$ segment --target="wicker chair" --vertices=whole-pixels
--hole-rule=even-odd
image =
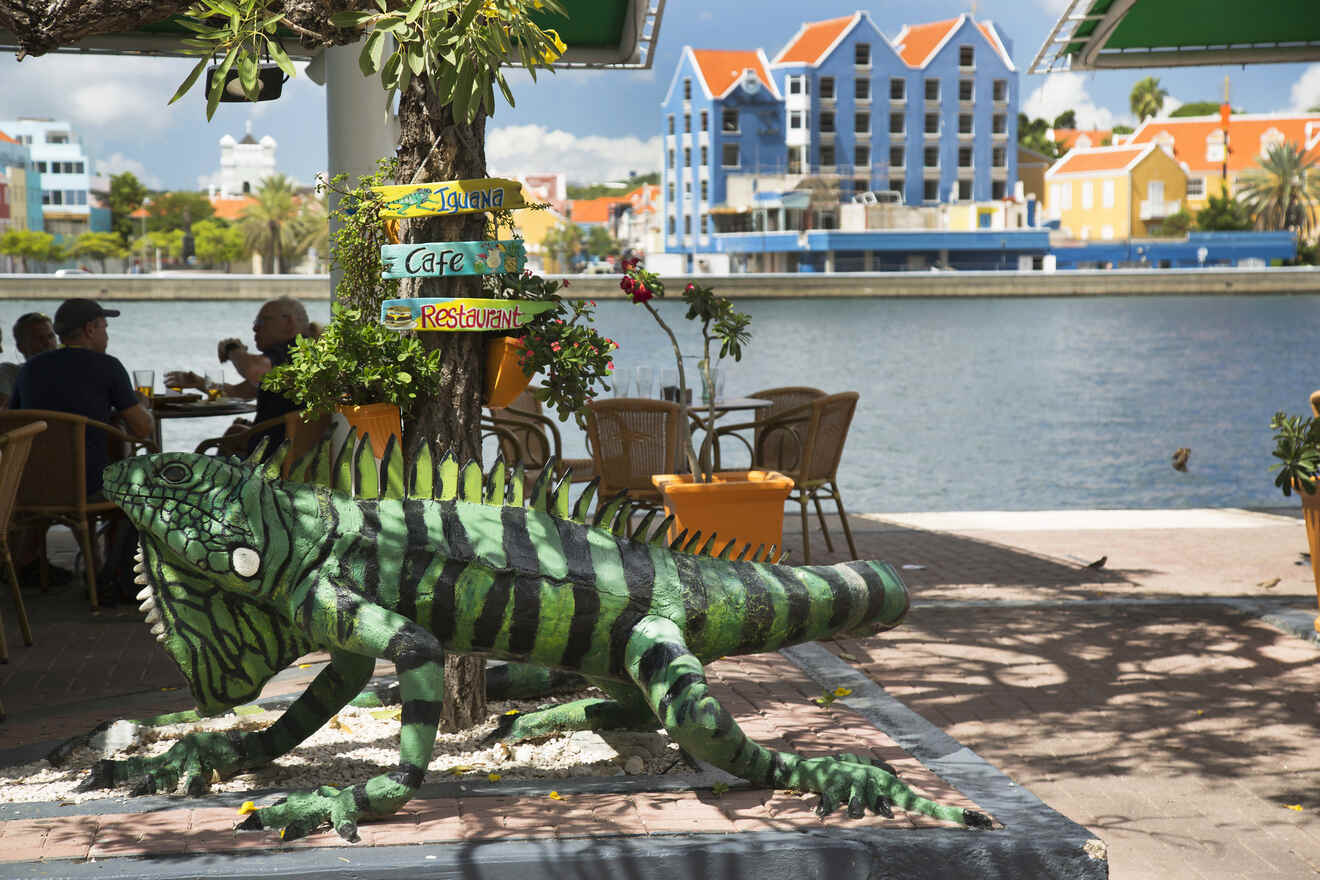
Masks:
[[[540,403],[531,393],[525,391],[507,407],[489,410],[489,415],[482,417],[483,437],[495,437],[504,460],[510,465],[521,462],[529,479],[537,477],[551,457],[558,461],[557,474],[571,473],[570,481],[575,483],[588,481],[595,476],[594,461],[589,458],[564,458],[562,436],[555,421],[542,413]]]
[[[249,442],[254,435],[284,424],[287,433],[289,417],[285,416],[278,416],[238,429],[231,428],[225,435],[203,440],[193,451],[198,454],[207,454],[213,452],[218,455],[246,458],[249,451]]]
[[[0,435],[0,546],[17,611],[20,627],[25,645],[33,645],[33,638],[8,540],[9,523],[13,513],[19,487],[35,435],[46,430],[45,421],[37,421]],[[4,633],[3,617],[0,617],[0,660],[8,662],[8,653]],[[4,717],[4,707],[0,704],[0,718]]]
[[[852,558],[858,557],[836,478],[838,466],[859,396],[857,392],[844,392],[815,398],[797,406],[751,422],[718,426],[716,433],[716,465],[719,466],[720,439],[733,436],[750,450],[752,467],[779,471],[794,480],[795,486],[788,500],[799,502],[803,536],[803,563],[810,563],[810,546],[807,506],[809,500],[814,504],[827,547],[833,553],[833,546],[823,514],[821,498],[829,498],[835,502]],[[751,445],[739,431],[752,430],[754,439]]]
[[[680,459],[680,419],[684,417],[679,403],[645,398],[614,398],[592,401],[587,408],[588,435],[599,480],[599,503],[625,489],[633,501],[644,507],[659,507],[663,504],[661,493],[650,483],[651,474],[675,473]]]
[[[805,437],[796,432],[794,427],[786,425],[780,429],[776,437],[767,443],[762,443],[762,431],[753,428],[753,447],[760,450],[761,460],[756,465],[786,472],[781,468],[774,466],[772,462],[786,460],[790,468],[796,465],[796,458],[805,442]],[[826,396],[826,392],[820,389],[804,386],[787,386],[752,392],[749,397],[773,401],[771,405],[757,410],[755,416],[758,421],[767,422],[782,413],[796,408],[813,400]]]
[[[52,523],[64,524],[73,530],[83,554],[89,599],[93,609],[99,607],[95,574],[100,563],[93,538],[93,526],[97,521],[121,515],[113,502],[88,500],[86,488],[86,434],[89,429],[103,434],[111,448],[111,459],[120,458],[140,447],[154,452],[154,444],[133,437],[116,427],[78,415],[51,410],[11,410],[0,412],[0,431],[9,431],[37,422],[45,422],[48,426],[41,443],[34,445],[19,485],[14,513],[14,525],[48,526]],[[43,590],[48,584],[44,552],[41,569]]]

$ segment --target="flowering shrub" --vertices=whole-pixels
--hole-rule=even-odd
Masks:
[[[559,296],[558,289],[569,287],[569,282],[548,280],[527,270],[520,274],[515,273],[485,276],[486,289],[492,298],[556,302],[557,307],[537,316],[525,326],[509,334],[524,339],[520,365],[527,376],[541,375],[541,388],[535,392],[539,400],[554,407],[561,422],[581,411],[604,385],[604,381],[614,369],[612,354],[620,346],[612,340],[601,336],[593,326],[595,301],[568,301]]]
[[[751,316],[733,310],[732,302],[728,298],[716,295],[712,287],[688,283],[681,296],[688,307],[685,320],[700,320],[704,355],[697,365],[703,374],[706,387],[713,388],[711,346],[716,339],[721,343],[717,357],[732,356],[736,362],[741,359],[742,345],[751,338],[747,328]],[[679,385],[679,401],[687,401],[687,388],[682,355],[675,335],[651,303],[652,298],[664,295],[664,284],[657,274],[646,270],[638,258],[627,258],[622,265],[624,275],[619,285],[632,299],[634,303],[644,306],[669,338],[675,355]],[[708,448],[713,438],[713,432],[708,431],[699,460],[692,445],[688,420],[680,419],[680,440],[685,452],[691,472],[702,482],[709,482],[712,471],[700,463],[708,460]],[[707,425],[714,425],[715,403],[713,393],[708,401]]]

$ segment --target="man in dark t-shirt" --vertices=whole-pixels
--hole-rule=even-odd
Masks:
[[[76,414],[102,422],[109,422],[118,414],[130,434],[145,439],[153,435],[153,421],[133,388],[127,372],[119,360],[105,353],[108,342],[107,317],[119,316],[119,311],[104,309],[97,301],[86,299],[69,299],[55,313],[54,329],[64,347],[36,355],[20,367],[10,409],[46,409]],[[99,491],[102,484],[101,472],[108,462],[107,439],[100,431],[88,430],[86,438],[86,485],[89,496]]]

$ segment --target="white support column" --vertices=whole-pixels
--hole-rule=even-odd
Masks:
[[[347,172],[350,176],[350,185],[356,181],[356,177],[375,172],[378,158],[395,155],[398,131],[397,117],[392,113],[386,118],[385,96],[378,77],[363,76],[358,64],[361,45],[357,44],[326,48],[324,57],[329,176]],[[337,285],[341,272],[331,271],[331,296]],[[327,206],[332,212],[338,201],[338,196],[331,192]],[[331,233],[337,229],[337,224],[331,223]]]

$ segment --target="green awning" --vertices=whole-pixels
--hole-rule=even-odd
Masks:
[[[556,30],[569,49],[554,63],[555,67],[650,68],[666,0],[559,0],[569,16],[545,14],[537,17],[538,25]],[[187,54],[181,40],[194,35],[172,17],[144,26],[131,33],[111,34],[85,40],[56,51],[80,53],[159,56],[181,56]],[[295,59],[308,60],[321,50],[304,50],[293,33],[283,33],[285,50]],[[0,30],[0,50],[16,51],[17,42],[12,34]]]
[[[1109,69],[1257,63],[1320,61],[1320,23],[1316,0],[1106,0],[1071,0],[1028,70],[1032,73]]]

